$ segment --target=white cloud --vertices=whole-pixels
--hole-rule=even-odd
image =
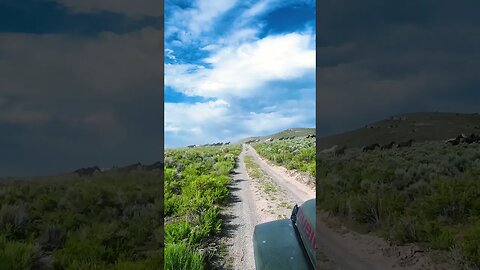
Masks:
[[[219,17],[236,5],[236,0],[224,0],[220,1],[214,0],[199,0],[195,3],[193,8],[185,9],[180,9],[174,12],[166,23],[167,25],[165,35],[166,38],[176,33],[183,42],[188,42],[197,37],[204,32],[208,31]]]
[[[166,147],[174,147],[183,146],[191,144],[201,144],[222,141],[230,141],[235,142],[242,138],[251,136],[271,134],[288,128],[297,127],[310,127],[314,126],[315,111],[315,101],[308,97],[303,97],[300,99],[272,102],[272,106],[268,106],[268,112],[248,112],[243,106],[239,105],[234,106],[223,100],[212,101],[200,103],[165,103],[165,117]]]
[[[216,49],[221,49],[223,45],[224,46],[237,46],[243,43],[250,42],[257,40],[258,40],[257,36],[259,32],[259,30],[258,29],[250,28],[245,28],[243,29],[239,29],[235,31],[230,35],[229,36],[218,39],[216,46],[217,46]]]
[[[163,16],[163,1],[145,0],[93,0],[54,0],[57,2],[65,6],[74,12],[79,13],[93,13],[97,12],[106,11],[123,14],[135,18],[146,16]]]
[[[262,0],[264,1],[259,1],[259,2],[255,4],[244,12],[243,13],[241,17],[242,20],[247,20],[253,17],[257,16],[261,14],[269,9],[269,4],[270,4],[275,1],[269,0]]]
[[[237,22],[238,25],[245,25],[250,22],[255,20],[259,16],[273,10],[281,7],[290,5],[294,4],[298,5],[299,4],[306,4],[311,5],[313,10],[315,8],[315,4],[314,0],[260,0],[254,4],[244,11],[238,19]]]
[[[201,127],[212,122],[216,124],[223,124],[228,118],[228,110],[229,104],[225,101],[219,100],[201,103],[199,102],[194,104],[188,103],[165,103],[165,132],[172,132],[191,131],[191,129],[201,130]]]
[[[289,80],[299,78],[315,68],[315,55],[314,38],[309,34],[290,33],[284,35],[270,36],[250,43],[222,48],[204,61],[212,65],[212,69],[197,65],[184,65],[169,64],[165,65],[165,84],[189,96],[198,96],[219,98],[238,97],[247,97],[269,82],[277,80]]]
[[[208,56],[195,62],[188,62],[181,58],[180,52],[175,56],[180,63],[165,64],[164,69],[166,86],[187,96],[198,96],[215,100],[201,103],[165,103],[165,137],[166,147],[173,147],[222,141],[235,141],[249,136],[270,134],[292,127],[314,127],[315,115],[314,85],[310,87],[315,69],[315,33],[311,30],[267,36],[259,39],[260,33],[265,26],[265,22],[257,20],[259,16],[278,7],[294,3],[294,0],[263,0],[238,4],[234,1],[223,1],[220,6],[217,1],[197,1],[193,8],[173,11],[166,22],[166,39],[171,49],[181,48],[201,51]],[[235,8],[237,15],[219,29],[218,24],[225,14]],[[195,15],[202,11],[201,17]]]
[[[171,49],[166,48],[165,50],[165,54],[168,58],[172,60],[176,60],[176,58],[174,54],[174,51]]]
[[[288,128],[302,120],[300,115],[283,115],[282,113],[278,112],[261,113],[251,112],[249,116],[242,122],[245,128],[253,134],[262,134],[266,132],[282,129]]]

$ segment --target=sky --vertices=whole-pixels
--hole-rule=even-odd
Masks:
[[[230,141],[234,142],[244,137],[271,134],[285,129],[299,127],[315,127],[315,46],[316,42],[315,1],[299,0],[260,0],[254,1],[226,0],[222,1],[210,0],[177,1],[165,0],[165,51],[164,55],[165,83],[164,89],[165,107],[165,148],[182,147],[188,145]]]
[[[453,1],[433,0],[420,1],[412,0],[397,1],[377,0],[324,0],[318,1],[317,16],[319,27],[317,33],[317,136],[325,136],[362,127],[366,124],[398,114],[413,112],[435,111],[469,113],[480,112],[480,17],[477,13],[480,9],[480,1],[472,0]]]
[[[92,166],[109,167],[113,165],[121,166],[137,162],[152,163],[161,159],[163,134],[162,116],[163,50],[162,34],[163,28],[163,6],[161,1],[141,0],[134,1],[126,0],[111,1],[107,0],[7,0],[0,3],[0,176],[23,176],[44,175],[69,172],[81,167]]]

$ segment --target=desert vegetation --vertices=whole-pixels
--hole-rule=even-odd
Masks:
[[[225,204],[229,196],[230,172],[234,169],[236,160],[241,150],[240,145],[217,147],[200,147],[170,150],[165,151],[165,221],[165,269],[207,269],[211,263],[212,257],[216,251],[211,248],[214,239],[222,230],[222,221],[220,217],[220,207]]]
[[[432,250],[453,254],[458,264],[465,266],[480,265],[480,144],[476,143],[453,146],[440,141],[414,143],[408,148],[362,152],[360,147],[349,149],[343,156],[324,155],[318,160],[317,177],[317,193],[318,207],[335,215],[360,230],[378,233],[391,242],[397,244],[415,243]]]
[[[99,173],[88,176],[69,175],[47,179],[24,181],[20,179],[0,182],[0,269],[154,269],[159,269],[163,264],[162,206],[163,196],[160,173],[156,171],[139,171],[127,173]]]
[[[295,138],[284,140],[275,140],[268,142],[263,142],[255,143],[252,145],[260,155],[278,165],[283,166],[288,169],[293,169],[310,174],[311,176],[315,177],[316,173],[316,161],[315,137],[301,137],[299,138]]]

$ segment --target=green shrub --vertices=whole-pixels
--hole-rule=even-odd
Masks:
[[[167,223],[165,226],[165,242],[168,243],[175,243],[187,240],[190,238],[190,234],[192,230],[191,225],[187,220],[183,220],[183,221],[172,223],[174,222]]]
[[[204,269],[204,261],[209,258],[209,254],[201,255],[192,250],[199,247],[221,231],[222,222],[218,215],[219,211],[218,205],[224,204],[229,195],[230,173],[235,166],[236,158],[241,152],[240,146],[230,146],[228,147],[211,147],[187,149],[167,150],[165,154],[165,160],[171,160],[170,164],[165,164],[165,214],[173,219],[165,224],[165,269],[200,269]],[[180,164],[185,168],[179,169]]]
[[[82,269],[81,267],[85,267],[84,269],[94,269],[100,267],[105,267],[107,264],[106,260],[107,254],[107,250],[99,241],[87,239],[81,239],[77,237],[70,237],[65,244],[64,249],[56,250],[53,255],[55,267],[58,267],[62,269]]]
[[[378,229],[392,242],[399,244],[414,242],[420,242],[434,249],[447,250],[458,247],[463,251],[465,263],[478,263],[479,254],[480,224],[480,169],[478,169],[480,148],[478,144],[464,145],[460,147],[445,146],[442,142],[417,143],[414,147],[379,153],[364,153],[359,149],[351,149],[342,157],[323,156],[318,161],[317,198],[319,207],[334,214],[349,218],[354,225],[366,225],[373,229]]]
[[[22,204],[18,204],[12,205],[4,204],[0,209],[0,233],[3,232],[12,237],[16,239],[21,239],[27,235],[27,229],[29,225],[29,217],[26,205]]]
[[[37,262],[40,256],[40,249],[32,244],[15,241],[8,241],[4,235],[0,235],[0,269],[10,270],[28,270],[33,269]]]
[[[466,259],[474,263],[479,264],[480,264],[480,221],[478,221],[472,225],[467,231],[464,236],[464,241],[462,247],[463,254]]]
[[[108,172],[87,177],[69,176],[47,177],[32,181],[24,181],[0,182],[0,206],[0,235],[4,235],[10,241],[21,243],[31,243],[46,252],[53,252],[53,265],[61,269],[68,267],[72,269],[107,269],[114,266],[119,260],[126,264],[131,263],[139,266],[153,260],[153,254],[161,249],[160,240],[164,237],[156,237],[153,232],[158,232],[163,222],[161,207],[163,193],[159,172],[139,172],[128,173]],[[157,265],[163,265],[163,255],[159,264],[157,255]]]
[[[205,269],[202,255],[194,251],[185,244],[179,243],[181,244],[167,244],[165,247],[165,259],[164,270],[201,270]]]
[[[316,176],[316,158],[315,139],[313,138],[308,139],[304,138],[296,138],[298,139],[258,143],[253,144],[253,146],[258,153],[263,157],[273,162],[278,165],[284,166],[288,169],[293,169],[308,173],[312,176]]]
[[[418,239],[418,235],[417,231],[418,225],[415,219],[410,217],[401,217],[385,230],[387,230],[387,236],[389,240],[397,244],[402,245],[402,244],[416,242]]]
[[[453,246],[454,244],[454,231],[448,228],[445,228],[441,230],[441,231],[438,235],[430,240],[431,246],[434,248],[443,250],[447,250]]]

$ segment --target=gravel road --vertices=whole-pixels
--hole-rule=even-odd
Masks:
[[[233,177],[233,183],[230,188],[231,196],[231,205],[223,212],[226,217],[225,224],[228,229],[226,242],[230,260],[229,269],[240,269],[251,270],[255,269],[252,238],[255,225],[282,218],[288,217],[294,204],[300,204],[307,200],[315,197],[315,189],[299,181],[282,167],[276,166],[260,157],[253,147],[249,145],[243,145]],[[317,255],[317,269],[342,270],[371,269],[400,269],[409,270],[432,269],[432,262],[423,252],[417,253],[414,247],[391,247],[381,238],[371,235],[359,234],[349,231],[344,227],[334,229],[327,225],[327,217],[317,212],[317,243],[319,248]],[[249,176],[250,171],[245,162],[246,158],[254,162],[261,170],[264,176],[261,180]],[[267,192],[264,187],[265,183],[276,188],[274,192]]]
[[[231,218],[227,226],[231,228],[231,233],[228,240],[229,252],[230,257],[233,259],[233,269],[241,269],[250,270],[255,269],[253,251],[253,244],[252,240],[254,227],[257,223],[257,219],[256,208],[252,190],[250,186],[250,180],[246,171],[244,159],[245,159],[245,149],[244,148],[239,156],[237,167],[234,172],[233,179],[233,183],[230,189],[232,200],[231,208],[227,209],[227,213]]]
[[[262,159],[252,147],[248,145],[243,145],[242,151],[239,156],[238,163],[233,175],[233,183],[230,189],[232,201],[230,207],[223,213],[230,218],[226,222],[228,233],[227,245],[231,262],[232,269],[240,269],[251,270],[255,269],[252,238],[255,225],[266,222],[289,216],[295,203],[300,204],[309,199],[314,198],[315,192],[312,188],[300,183],[274,166],[269,165],[266,161]],[[276,192],[267,194],[262,188],[261,183],[258,179],[250,177],[244,160],[247,156],[259,166],[265,175],[264,181],[270,181],[275,185]]]

